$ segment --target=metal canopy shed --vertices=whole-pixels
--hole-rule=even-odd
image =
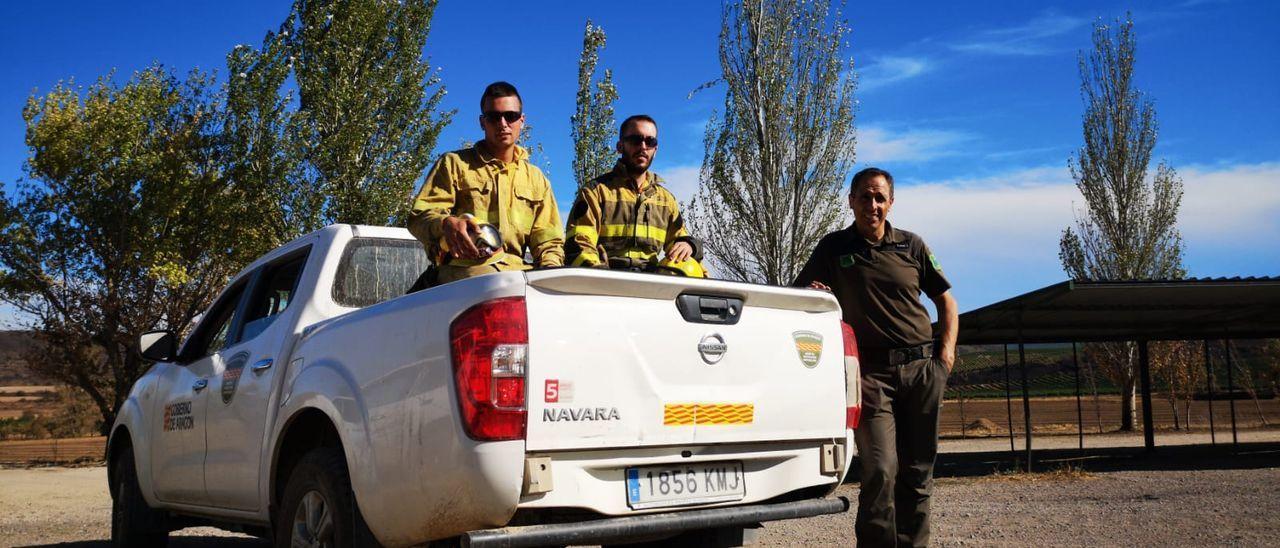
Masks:
[[[1280,336],[1280,278],[1220,278],[1170,281],[1139,281],[1117,282],[1065,281],[965,313],[960,316],[959,344],[1041,343],[1161,340],[1196,340],[1230,338],[1266,338]]]
[[[1046,287],[960,315],[959,345],[1018,344],[1022,375],[1027,465],[1031,464],[1031,426],[1024,344],[1130,341],[1139,343],[1139,360],[1146,449],[1155,450],[1151,408],[1151,389],[1147,341],[1174,340],[1206,340],[1280,337],[1280,277],[1251,278],[1104,282],[1096,281],[1066,281]]]

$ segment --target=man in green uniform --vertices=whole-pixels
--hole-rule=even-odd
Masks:
[[[612,172],[601,175],[581,188],[569,216],[566,250],[568,264],[572,266],[591,266],[642,270],[656,267],[661,252],[677,263],[691,257],[701,261],[701,250],[696,240],[688,234],[676,199],[662,184],[664,180],[650,170],[658,145],[656,121],[646,115],[633,115],[622,122],[616,148],[621,157]]]
[[[558,209],[548,180],[539,169],[528,161],[528,151],[516,144],[524,123],[521,98],[513,85],[498,81],[487,87],[482,95],[480,123],[485,138],[472,148],[448,152],[435,164],[414,201],[408,222],[409,231],[421,241],[439,268],[437,283],[445,283],[472,276],[500,271],[559,266],[563,264],[563,237]],[[502,239],[502,250],[480,250],[473,241],[477,223],[489,223],[498,228]],[[526,265],[523,259],[527,247],[535,265]],[[448,246],[446,253],[441,246],[442,239]]]
[[[938,437],[939,412],[947,377],[953,365],[958,327],[957,305],[936,259],[918,235],[892,227],[886,218],[893,204],[893,178],[887,171],[869,167],[854,175],[849,200],[856,218],[852,226],[823,237],[793,285],[832,291],[842,306],[844,320],[854,328],[860,354],[863,416],[854,435],[861,463],[861,485],[855,531],[859,546],[926,546],[929,538],[929,502]],[[922,292],[935,303],[941,329],[941,340],[933,341],[929,314],[918,296]]]

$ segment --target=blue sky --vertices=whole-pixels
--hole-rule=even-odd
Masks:
[[[1082,204],[1066,170],[1067,157],[1081,145],[1077,52],[1090,46],[1090,24],[1098,17],[1110,20],[1132,11],[1138,34],[1137,83],[1155,99],[1161,127],[1157,156],[1177,169],[1186,187],[1180,225],[1186,244],[1186,263],[1193,276],[1280,275],[1280,41],[1280,2],[1195,0],[1184,2],[984,2],[850,3],[843,14],[853,28],[849,50],[860,76],[857,163],[890,169],[899,183],[891,222],[925,236],[951,279],[963,311],[1065,279],[1057,261],[1057,237]],[[442,0],[426,50],[449,91],[445,105],[460,112],[439,142],[440,153],[477,137],[477,96],[487,82],[504,78],[520,87],[535,139],[544,144],[558,201],[567,209],[573,193],[569,118],[573,110],[582,27],[587,18],[604,27],[609,39],[601,64],[613,69],[620,94],[619,115],[646,112],[659,119],[662,144],[655,167],[679,198],[691,197],[702,158],[702,127],[723,96],[718,87],[687,97],[695,87],[718,76],[719,2],[467,2]],[[11,190],[26,156],[20,110],[30,92],[43,93],[65,78],[86,84],[115,68],[119,78],[157,61],[181,72],[197,67],[225,73],[224,56],[237,44],[255,45],[288,14],[289,3],[229,0],[221,2],[5,2],[0,9],[0,181]]]

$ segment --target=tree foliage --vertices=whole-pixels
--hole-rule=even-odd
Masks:
[[[260,49],[239,45],[227,55],[228,81],[217,87],[210,75],[196,71],[182,79],[160,66],[150,67],[118,85],[109,74],[86,90],[67,82],[28,100],[23,112],[29,156],[24,180],[13,195],[0,195],[0,301],[11,303],[42,343],[28,361],[37,372],[82,389],[93,401],[108,428],[129,389],[148,366],[131,350],[141,332],[163,328],[183,333],[234,273],[263,253],[303,233],[333,222],[390,224],[401,214],[450,113],[435,114],[444,91],[427,64],[421,58],[435,3],[427,0],[299,0],[278,33],[268,33]],[[298,90],[289,92],[291,74]]]
[[[613,104],[618,98],[617,90],[612,80],[612,70],[605,69],[601,80],[595,81],[600,50],[606,46],[606,34],[600,26],[593,26],[588,18],[584,29],[583,46],[579,62],[577,99],[575,114],[571,116],[571,136],[574,143],[575,156],[573,162],[575,180],[579,188],[600,175],[612,169],[616,161],[613,136],[615,121]]]
[[[29,318],[42,355],[28,357],[34,370],[82,389],[90,396],[108,427],[134,380],[144,372],[146,364],[131,350],[139,334],[160,327],[183,331],[235,270],[275,243],[242,216],[251,204],[268,203],[268,197],[250,188],[229,187],[225,167],[229,152],[224,139],[217,95],[208,75],[195,71],[182,81],[158,65],[138,73],[117,88],[106,75],[83,93],[71,83],[60,84],[43,97],[30,97],[23,111],[29,155],[25,168],[28,177],[13,196],[3,197],[0,233],[0,297]]]
[[[719,52],[725,96],[722,115],[713,115],[706,128],[699,191],[687,211],[693,235],[703,239],[717,269],[728,278],[758,283],[787,284],[795,277],[819,238],[838,227],[844,217],[841,189],[854,159],[855,145],[853,64],[843,53],[850,30],[827,0],[744,0],[724,5]]]
[[[1060,242],[1060,257],[1065,271],[1075,279],[1112,280],[1166,279],[1184,277],[1181,240],[1176,224],[1183,184],[1169,165],[1160,163],[1152,177],[1147,171],[1156,142],[1158,125],[1153,102],[1136,89],[1133,82],[1136,41],[1131,20],[1117,21],[1116,28],[1100,23],[1094,24],[1092,53],[1080,56],[1081,93],[1085,106],[1083,121],[1084,145],[1069,163],[1071,174],[1086,201],[1083,216],[1078,216],[1074,228],[1065,229]]]
[[[229,206],[241,208],[242,219],[257,219],[250,228],[260,232],[257,237],[280,244],[319,226],[323,195],[300,175],[301,162],[291,106],[295,98],[293,92],[282,92],[290,73],[292,64],[286,36],[268,32],[261,50],[239,44],[227,56],[228,81],[224,90],[222,138],[226,148],[224,167],[229,188],[248,196],[273,196],[273,200],[264,204],[246,200],[233,201]]]
[[[288,38],[300,100],[293,127],[305,173],[316,196],[323,196],[318,213],[309,213],[300,219],[314,224],[302,228],[304,232],[330,223],[395,224],[405,215],[415,183],[429,163],[439,133],[453,114],[436,112],[446,92],[423,55],[436,2],[432,0],[296,0],[288,26],[280,33]]]
[[[1065,229],[1060,240],[1060,257],[1064,270],[1075,280],[1104,280],[1178,279],[1184,276],[1181,239],[1175,224],[1182,195],[1182,185],[1174,169],[1161,162],[1152,175],[1147,172],[1157,139],[1158,126],[1154,104],[1134,86],[1136,42],[1132,20],[1125,19],[1113,27],[1097,21],[1092,30],[1093,51],[1078,58],[1084,107],[1083,126],[1084,145],[1069,163],[1070,172],[1085,200],[1085,209],[1076,218],[1075,227]],[[1088,351],[1097,356],[1100,367],[1122,390],[1121,428],[1127,431],[1134,428],[1137,350],[1133,343],[1092,344]]]

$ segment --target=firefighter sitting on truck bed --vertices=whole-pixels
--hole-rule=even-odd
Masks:
[[[480,123],[486,137],[472,148],[446,153],[434,166],[413,203],[408,222],[408,230],[425,245],[429,256],[439,267],[437,280],[419,280],[419,284],[432,285],[499,271],[530,269],[523,261],[526,246],[534,261],[533,267],[554,267],[563,265],[563,240],[558,209],[548,180],[539,169],[528,161],[528,151],[516,144],[525,121],[521,99],[515,87],[505,82],[496,82],[487,86],[482,95]],[[476,245],[476,236],[482,233],[482,222],[493,225],[501,238],[497,249],[481,248]]]
[[[662,179],[650,170],[658,145],[656,121],[649,116],[641,114],[628,117],[620,126],[620,136],[615,147],[621,157],[612,171],[599,176],[581,188],[570,213],[566,231],[566,263],[571,266],[586,266],[636,270],[655,270],[659,265],[659,253],[666,252],[663,266],[685,275],[704,277],[699,261],[702,257],[700,246],[686,231],[677,200],[662,184]]]

